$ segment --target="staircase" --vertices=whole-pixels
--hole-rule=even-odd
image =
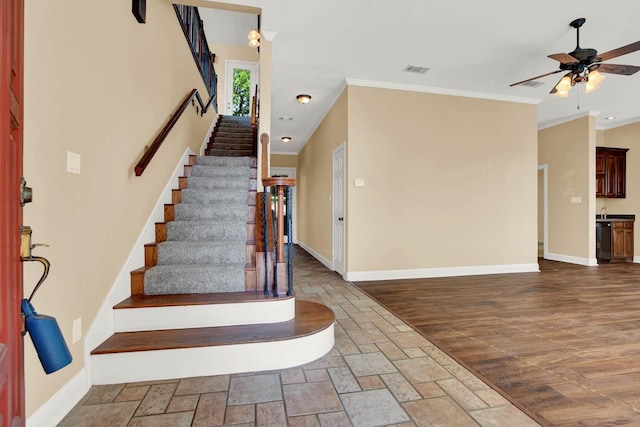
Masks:
[[[183,177],[179,179],[179,188],[173,191],[173,203],[165,205],[165,222],[156,224],[156,242],[145,244],[145,266],[131,272],[131,296],[113,307],[114,334],[91,352],[92,380],[94,384],[104,384],[279,369],[299,365],[319,358],[333,347],[333,312],[323,305],[307,301],[296,301],[294,296],[275,297],[263,294],[256,275],[256,258],[264,259],[264,253],[256,254],[256,164],[253,132],[247,119],[220,116],[203,156],[191,156]]]

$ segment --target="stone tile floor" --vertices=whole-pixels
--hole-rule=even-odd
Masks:
[[[297,298],[320,302],[332,308],[336,316],[334,349],[320,359],[305,365],[284,370],[124,384],[94,386],[58,426],[64,427],[115,426],[152,427],[267,426],[356,426],[538,426],[533,420],[407,325],[362,292],[297,247],[295,254],[294,271]]]

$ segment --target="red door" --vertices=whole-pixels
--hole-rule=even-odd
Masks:
[[[22,268],[19,256],[19,246],[20,226],[22,222],[22,211],[19,201],[20,178],[22,174],[23,68],[23,0],[0,0],[0,183],[0,427],[16,427],[25,425],[24,409],[23,342],[21,332],[21,321],[20,302],[23,294],[22,279]]]

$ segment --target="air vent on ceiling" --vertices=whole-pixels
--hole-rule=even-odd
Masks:
[[[430,68],[424,67],[409,65],[408,65],[402,70],[405,72],[417,73],[421,74],[425,74],[429,69]]]
[[[535,81],[529,81],[524,83],[523,82],[522,86],[526,86],[535,88],[544,85],[544,83],[543,82]]]

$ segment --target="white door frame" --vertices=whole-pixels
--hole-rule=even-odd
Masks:
[[[293,210],[292,219],[293,243],[297,244],[297,212],[296,199],[297,201],[296,192],[296,186],[292,186],[292,202]],[[296,168],[290,167],[271,167],[270,172],[271,176],[278,175],[286,175],[292,178],[296,178]]]
[[[224,100],[225,104],[224,109],[224,115],[233,115],[232,107],[233,85],[233,70],[238,69],[250,70],[250,97],[252,98],[255,94],[256,85],[259,83],[259,65],[257,62],[253,62],[233,60],[225,60],[225,77]]]
[[[345,275],[345,243],[346,217],[345,213],[346,207],[346,158],[345,141],[333,150],[332,160],[332,239],[333,243],[332,248],[332,258],[333,270],[344,277]],[[336,161],[341,155],[343,164],[342,173],[342,191],[338,191],[337,187],[337,181],[335,177],[336,173]],[[341,202],[342,208],[342,216],[344,219],[340,228],[338,225],[338,217],[336,213],[336,204]],[[340,193],[342,196],[342,200],[339,200]],[[342,256],[340,260],[340,252]]]
[[[543,175],[543,258],[548,260],[548,249],[549,245],[548,236],[548,164],[538,165],[538,171],[542,171]]]

